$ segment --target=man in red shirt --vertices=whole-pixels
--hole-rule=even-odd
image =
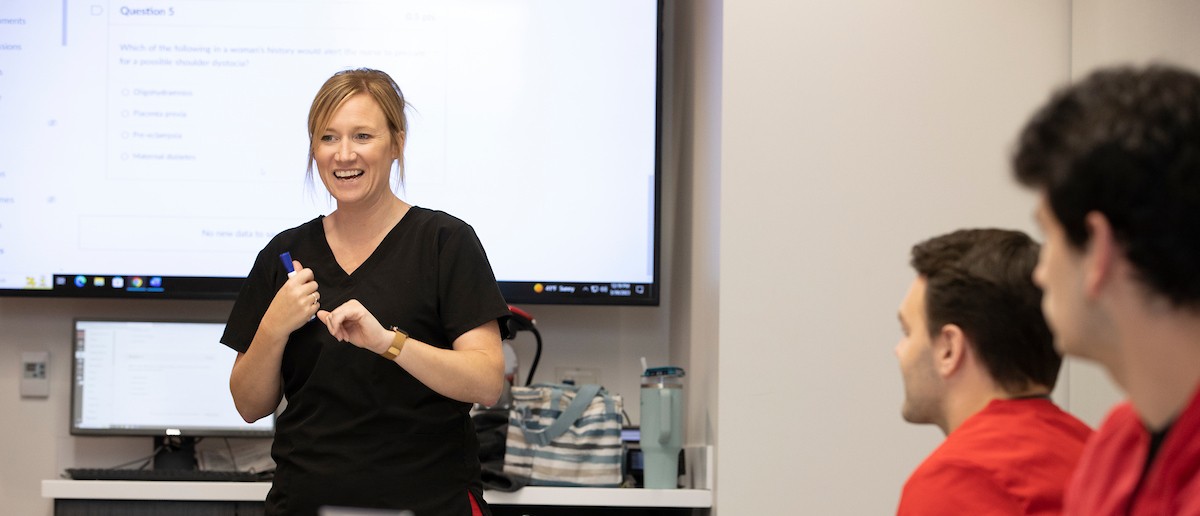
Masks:
[[[1129,398],[1114,408],[1090,442],[1066,495],[1065,513],[1084,515],[1200,515],[1200,119],[1200,75],[1179,68],[1157,65],[1140,68],[1121,67],[1101,70],[1056,93],[1022,130],[1013,162],[1016,178],[1041,194],[1036,217],[1046,236],[1034,280],[1045,289],[1043,308],[1062,352],[1099,362]]]
[[[937,425],[948,437],[913,473],[904,487],[898,510],[900,515],[984,515],[1059,514],[1066,481],[1080,456],[1091,429],[1050,402],[1049,395],[1056,382],[1062,359],[1053,346],[1053,339],[1040,310],[1041,292],[1030,279],[1040,247],[1024,233],[994,229],[961,230],[914,245],[911,263],[918,274],[901,305],[898,313],[904,336],[896,347],[905,388],[903,418],[912,423]]]

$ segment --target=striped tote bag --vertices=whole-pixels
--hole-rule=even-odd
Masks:
[[[610,394],[599,385],[537,384],[530,386],[512,388],[513,397],[506,440],[504,473],[529,480],[529,486],[618,487],[622,481],[621,469],[623,453],[621,440],[622,406],[621,396]]]

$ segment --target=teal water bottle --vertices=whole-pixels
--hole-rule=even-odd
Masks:
[[[647,368],[643,374],[640,396],[641,406],[640,444],[643,458],[644,487],[654,489],[673,489],[678,487],[678,458],[682,447],[683,413],[683,390],[681,380],[685,373],[683,369],[678,367]]]

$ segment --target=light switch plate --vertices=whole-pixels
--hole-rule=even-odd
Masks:
[[[46,398],[49,394],[49,352],[45,351],[38,352],[23,352],[21,362],[20,393],[22,397],[33,397]]]

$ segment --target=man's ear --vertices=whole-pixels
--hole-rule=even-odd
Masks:
[[[961,328],[954,324],[945,324],[941,328],[931,344],[935,369],[940,377],[947,378],[958,372],[964,365],[969,351],[965,334]]]
[[[1116,242],[1112,227],[1104,215],[1096,211],[1091,211],[1085,217],[1085,223],[1089,236],[1083,261],[1083,286],[1085,294],[1090,297],[1095,297],[1099,292],[1112,277],[1114,265],[1120,251]]]

